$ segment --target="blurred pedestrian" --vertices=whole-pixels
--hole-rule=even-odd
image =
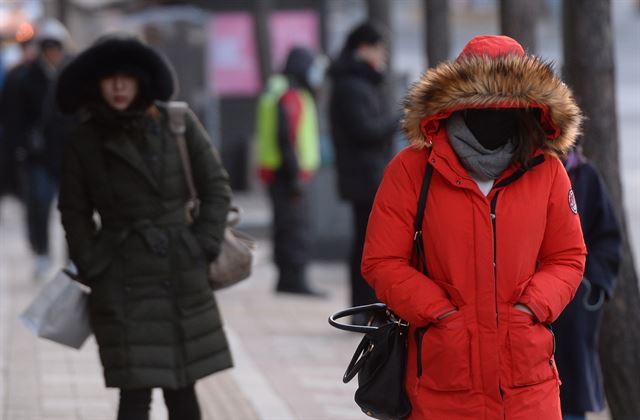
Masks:
[[[563,384],[560,395],[564,420],[584,420],[587,411],[596,412],[605,409],[605,401],[598,352],[598,342],[604,307],[604,303],[613,296],[621,255],[622,238],[618,222],[606,188],[595,167],[582,155],[580,147],[576,147],[564,160],[572,185],[588,252],[584,276],[575,297],[554,324],[557,340],[556,359]]]
[[[324,69],[321,58],[306,48],[295,47],[289,52],[282,74],[271,77],[266,91],[259,100],[257,118],[258,155],[261,178],[268,186],[273,209],[273,230],[274,258],[279,273],[275,291],[313,296],[323,295],[309,286],[306,272],[311,234],[309,218],[308,197],[309,182],[320,164],[320,158],[316,109],[313,95],[323,80]]]
[[[15,134],[15,124],[13,124],[14,135],[7,134],[4,125],[8,119],[15,121],[19,116],[15,107],[9,102],[19,96],[17,91],[20,87],[24,72],[29,68],[23,64],[33,61],[37,55],[34,37],[35,33],[31,24],[24,23],[16,30],[16,39],[20,52],[18,62],[5,68],[5,62],[1,63],[5,72],[0,89],[0,198],[5,195],[11,195],[21,200],[21,191],[19,179],[19,164],[16,153],[18,146]],[[10,121],[9,133],[11,133],[12,121]]]
[[[485,419],[560,420],[559,378],[554,361],[554,338],[550,326],[571,300],[582,279],[586,252],[571,184],[559,158],[572,148],[582,117],[570,90],[544,61],[526,54],[517,41],[505,36],[481,36],[470,40],[457,59],[430,70],[414,85],[405,100],[404,129],[412,146],[405,149],[388,165],[370,217],[363,260],[363,273],[383,302],[410,324],[406,382],[414,419]],[[431,174],[423,225],[413,228],[425,174]],[[422,238],[427,269],[418,271],[412,261],[414,237]]]
[[[51,265],[49,246],[49,224],[51,207],[58,188],[64,143],[69,131],[75,124],[75,119],[61,114],[54,101],[55,86],[58,73],[65,62],[69,35],[65,27],[55,19],[45,20],[39,27],[36,38],[38,53],[35,59],[27,61],[13,69],[8,76],[3,91],[1,108],[3,135],[10,151],[15,154],[9,157],[9,166],[17,162],[20,172],[20,194],[26,206],[28,238],[35,257],[34,278],[39,279],[46,275]]]
[[[393,135],[398,129],[400,116],[389,112],[383,100],[384,71],[387,63],[387,50],[383,30],[371,22],[364,22],[351,31],[339,56],[330,68],[330,76],[333,82],[329,106],[330,125],[337,163],[338,187],[340,197],[350,203],[353,217],[353,240],[350,261],[351,298],[353,307],[376,302],[375,294],[362,277],[360,267],[362,253],[368,218],[378,186],[382,178],[384,170],[391,156]],[[353,319],[357,324],[364,319]]]
[[[232,366],[231,357],[217,304],[207,280],[207,265],[219,255],[230,199],[228,177],[202,126],[192,112],[185,114],[186,138],[194,181],[201,202],[199,214],[193,224],[189,223],[185,206],[190,197],[177,143],[168,124],[168,106],[163,101],[170,99],[176,88],[173,68],[159,53],[134,38],[123,36],[107,36],[79,55],[61,74],[57,94],[58,103],[65,112],[84,111],[88,117],[73,133],[65,150],[59,205],[71,257],[78,269],[81,279],[91,287],[89,306],[91,325],[99,346],[106,386],[120,388],[118,419],[148,419],[152,387],[162,387],[170,419],[200,420],[200,411],[194,387],[198,379]]]

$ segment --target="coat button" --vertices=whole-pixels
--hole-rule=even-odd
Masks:
[[[431,161],[432,164],[435,164],[436,161],[435,158],[432,158]]]
[[[459,180],[456,180],[456,185],[461,185],[462,184],[461,180],[457,179]]]

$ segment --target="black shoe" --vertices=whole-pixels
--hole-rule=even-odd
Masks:
[[[295,294],[303,296],[319,298],[325,298],[328,296],[325,292],[314,290],[304,283],[300,285],[296,284],[295,285],[283,284],[278,284],[275,292],[282,293],[286,293]]]

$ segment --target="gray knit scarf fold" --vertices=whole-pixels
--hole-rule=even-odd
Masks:
[[[514,152],[514,145],[510,142],[494,150],[490,150],[483,147],[468,128],[460,112],[455,112],[446,121],[446,127],[450,143],[464,167],[472,177],[481,181],[487,181],[497,179],[509,165],[512,159]]]

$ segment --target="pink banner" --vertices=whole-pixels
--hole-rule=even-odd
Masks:
[[[273,70],[277,72],[281,71],[283,67],[288,53],[291,48],[295,46],[302,46],[307,47],[315,51],[319,51],[320,47],[319,22],[319,17],[317,12],[310,10],[299,10],[295,11],[280,11],[274,12],[270,15],[269,24],[270,43],[272,51],[272,62]]]
[[[260,73],[256,48],[253,17],[248,13],[238,12],[214,14],[210,20],[209,27],[208,60],[208,76],[209,86],[214,94],[222,96],[253,96],[259,93],[261,89]]]

